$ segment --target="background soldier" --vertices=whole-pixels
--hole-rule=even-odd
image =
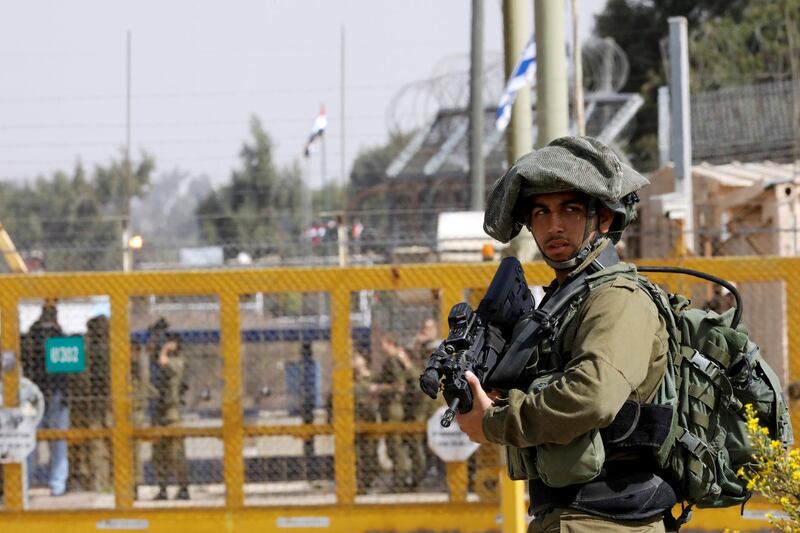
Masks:
[[[54,300],[47,300],[43,306],[40,317],[32,324],[27,335],[22,340],[22,354],[23,374],[39,386],[45,398],[45,413],[39,427],[51,429],[67,429],[69,425],[69,406],[67,400],[67,390],[68,384],[66,374],[52,374],[47,372],[45,358],[45,344],[47,339],[64,335],[57,319],[57,309]],[[52,495],[57,496],[65,494],[69,468],[66,441],[60,440],[49,440],[50,456],[48,482]],[[36,451],[27,458],[28,483],[31,483],[35,463]]]
[[[157,397],[157,392],[150,379],[151,356],[149,354],[148,347],[132,342],[130,350],[132,357],[132,404],[133,428],[145,427],[149,421],[149,403]],[[135,494],[138,494],[138,487],[144,484],[144,463],[141,456],[142,452],[141,442],[137,440],[134,445],[134,460]]]
[[[423,319],[419,332],[415,335],[412,353],[415,355],[414,364],[420,368],[424,369],[430,356],[436,349],[442,341],[436,320],[431,317]],[[437,484],[441,484],[445,478],[445,471],[443,463],[426,444],[426,433],[420,433],[415,437],[419,442],[419,446],[424,457],[424,470],[420,475],[424,477],[427,473],[426,485],[429,479]],[[411,419],[418,422],[427,422],[441,404],[424,394],[418,394],[413,397],[410,411]],[[422,481],[421,476],[417,481]]]
[[[90,319],[87,323],[87,331],[84,337],[86,372],[70,375],[70,386],[71,422],[73,427],[99,429],[112,427],[112,417],[110,399],[109,362],[109,320],[103,313]],[[109,489],[111,485],[111,456],[108,442],[104,439],[92,439],[74,444],[70,450],[70,461],[74,466],[72,474],[79,486],[85,489],[97,492]]]
[[[314,423],[314,411],[317,401],[317,367],[313,355],[312,342],[306,339],[301,346],[301,357],[299,363],[299,379],[300,413],[303,424],[310,425]],[[314,435],[303,440],[304,466],[305,479],[311,480],[312,474],[316,466],[314,462]]]
[[[375,408],[375,395],[377,388],[373,380],[367,357],[363,353],[356,351],[353,356],[355,411],[356,422],[377,422],[377,416]],[[357,485],[359,493],[364,493],[370,488],[376,476],[379,466],[376,437],[368,434],[357,434],[355,443],[356,451]]]
[[[152,422],[154,426],[174,427],[180,423],[180,412],[185,366],[185,361],[181,351],[181,341],[179,335],[167,334],[164,342],[159,349],[156,362],[155,387],[157,394],[153,411]],[[155,500],[167,499],[167,485],[171,474],[174,473],[179,486],[178,499],[189,500],[188,483],[188,475],[183,437],[170,437],[160,437],[153,445],[153,461],[159,488]]]
[[[417,397],[423,396],[417,393],[419,368],[391,334],[383,334],[380,342],[381,349],[387,357],[381,370],[377,388],[380,393],[379,404],[382,421],[391,422],[400,422],[413,421],[416,415]],[[386,437],[387,452],[393,464],[393,484],[395,489],[406,489],[415,487],[424,472],[425,455],[420,434],[392,433]]]

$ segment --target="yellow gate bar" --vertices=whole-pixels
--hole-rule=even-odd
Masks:
[[[16,302],[7,294],[6,298],[2,301],[0,309],[0,343],[3,351],[9,350],[15,354],[16,360],[14,371],[2,374],[3,384],[3,406],[14,406],[18,404],[19,377],[22,371],[21,364],[18,314]],[[12,510],[20,510],[24,507],[22,474],[23,474],[22,464],[3,464],[3,476],[4,502],[6,508]]]
[[[111,391],[114,419],[112,438],[113,481],[117,509],[129,509],[133,506],[135,481],[133,465],[132,418],[129,376],[131,366],[128,309],[128,295],[119,291],[110,292],[111,313],[110,322],[110,363]]]
[[[334,435],[334,466],[337,502],[344,504],[352,503],[355,499],[356,485],[355,455],[354,450],[355,435],[353,385],[353,375],[351,359],[350,292],[345,288],[339,288],[331,292],[331,343],[333,370],[332,375],[332,400]]]
[[[223,399],[222,404],[224,451],[224,478],[226,493],[226,503],[229,508],[238,508],[244,504],[243,416],[242,403],[242,384],[240,314],[239,295],[233,291],[225,291],[220,294],[220,312],[221,328],[220,346],[223,359]]]

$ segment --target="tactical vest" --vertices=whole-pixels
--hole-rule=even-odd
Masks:
[[[540,480],[548,486],[557,488],[586,483],[598,477],[607,460],[617,453],[614,444],[622,437],[627,438],[626,443],[630,444],[630,434],[626,435],[636,414],[635,402],[629,401],[609,428],[591,430],[567,444],[546,443],[535,447],[522,448],[506,447],[509,477],[518,480]],[[572,343],[579,324],[576,319],[583,305],[593,292],[614,282],[623,273],[635,273],[635,268],[623,262],[586,277],[588,289],[573,299],[556,323],[551,326],[550,334],[533,347],[534,352],[532,359],[537,361],[536,377],[525,392],[536,393],[561,376],[571,357]],[[669,430],[668,418],[661,428],[649,428],[658,435],[648,434],[644,440],[651,443],[655,438],[664,438]],[[629,456],[631,448],[627,447],[624,454]]]

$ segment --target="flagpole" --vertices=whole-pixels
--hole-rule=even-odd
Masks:
[[[306,157],[301,190],[302,197],[301,201],[302,205],[301,226],[302,224],[301,234],[301,238],[308,237],[304,244],[307,257],[311,257],[312,247],[310,235],[305,233],[311,230],[313,220],[312,215],[311,163],[310,158]]]
[[[329,210],[329,200],[325,188],[326,190],[326,147],[325,134],[324,131],[320,134],[321,152],[321,188],[322,192],[321,205],[326,211]]]
[[[340,125],[341,130],[340,153],[340,176],[342,203],[343,211],[347,205],[348,180],[346,174],[346,137],[345,120],[346,116],[345,112],[346,108],[345,89],[345,27],[343,23],[340,27],[341,31],[340,54],[341,63],[340,66],[340,106],[341,110]]]

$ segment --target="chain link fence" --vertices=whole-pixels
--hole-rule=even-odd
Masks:
[[[38,445],[22,468],[7,464],[3,471],[4,510],[35,519],[39,510],[170,512],[147,516],[156,521],[178,520],[180,509],[208,508],[229,510],[334,509],[355,505],[375,519],[387,512],[401,530],[413,530],[406,506],[437,503],[442,512],[432,523],[470,511],[477,514],[475,530],[491,530],[499,507],[500,449],[483,445],[465,462],[445,462],[428,447],[426,426],[438,405],[419,392],[417,378],[429,354],[445,333],[447,311],[459,300],[477,304],[494,271],[495,264],[317,269],[254,269],[218,272],[51,275],[1,278],[0,342],[18,354],[20,374],[36,383],[45,395],[46,409],[37,434]],[[800,335],[800,279],[797,259],[686,260],[683,264],[733,280],[744,297],[744,320],[786,386],[793,383]],[[730,295],[686,278],[665,275],[656,279],[668,288],[691,296],[696,305],[722,311],[733,303]],[[525,269],[531,286],[548,283],[551,271],[536,262]],[[56,349],[78,341],[81,355],[69,360]],[[17,383],[17,373],[4,374],[6,406]]]

